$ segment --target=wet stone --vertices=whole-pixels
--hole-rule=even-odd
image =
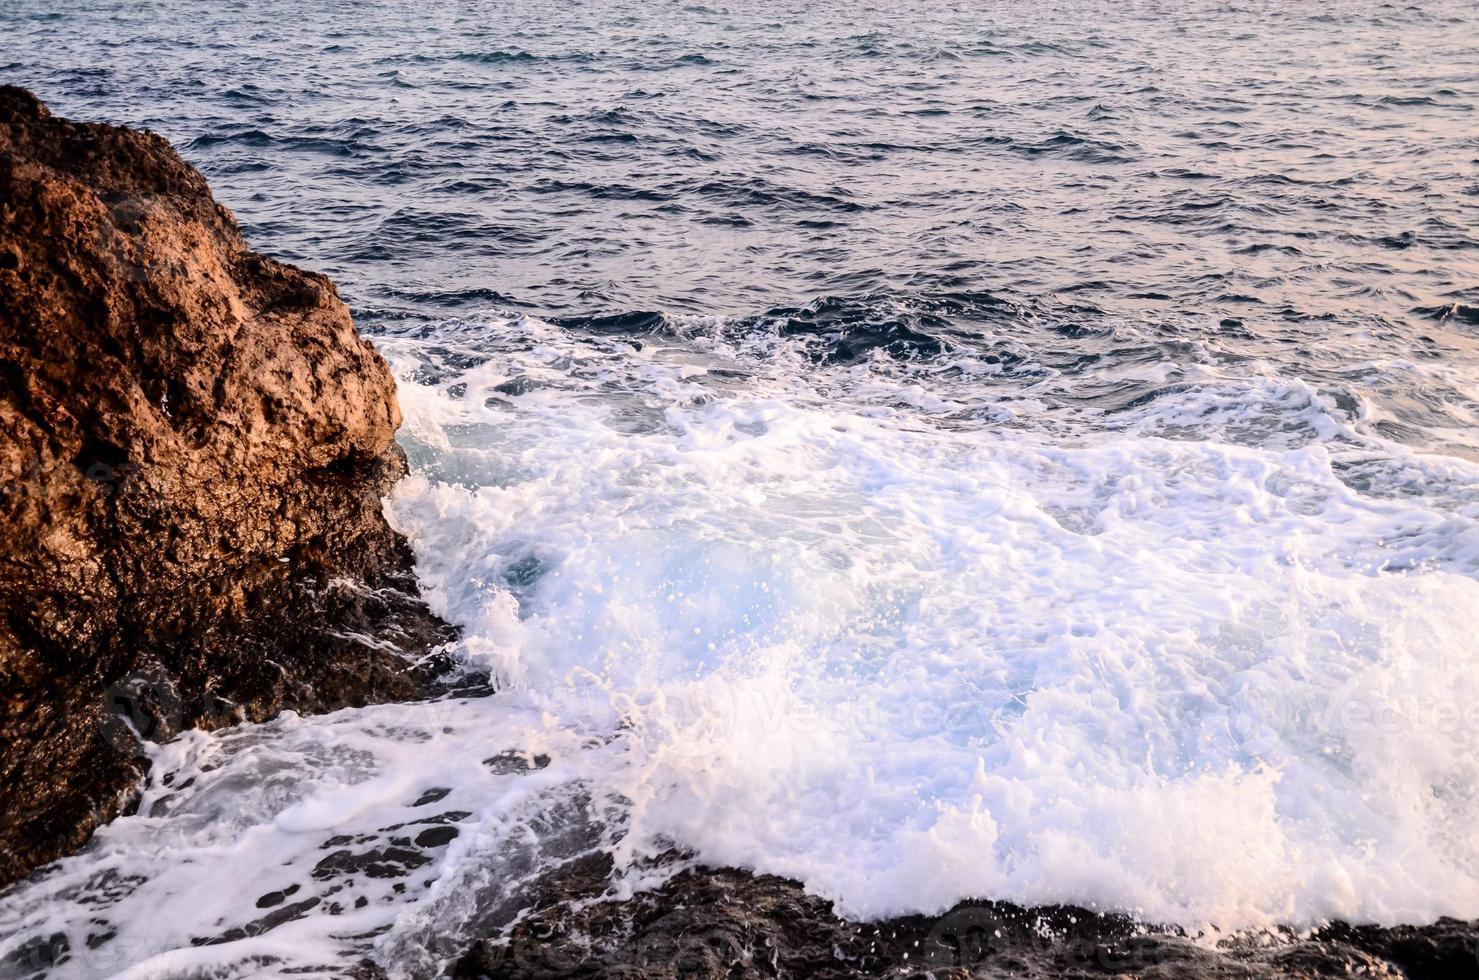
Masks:
[[[323,880],[346,874],[361,874],[373,878],[396,878],[405,876],[413,869],[418,868],[430,862],[431,858],[417,851],[402,847],[392,846],[356,853],[346,850],[336,851],[321,860],[312,873],[314,879]]]
[[[317,897],[310,897],[302,901],[280,907],[268,914],[243,926],[230,929],[218,936],[192,940],[192,945],[200,946],[224,944],[263,934],[284,923],[301,918],[320,904],[321,899]]]
[[[538,754],[531,757],[527,754],[514,751],[507,751],[482,761],[495,775],[506,775],[519,774],[547,767],[551,761],[548,755]]]
[[[416,837],[415,842],[418,846],[425,848],[431,848],[444,846],[459,835],[459,831],[456,827],[445,826],[431,828],[424,831]]]
[[[300,890],[300,885],[294,884],[282,890],[267,893],[259,897],[256,902],[257,908],[270,908],[281,904],[288,897]]]

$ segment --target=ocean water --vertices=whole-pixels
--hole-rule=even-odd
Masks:
[[[62,950],[55,976],[330,976],[367,959],[394,976],[430,976],[474,936],[497,936],[541,873],[599,848],[616,857],[615,896],[669,873],[663,854],[793,876],[855,918],[941,912],[965,897],[1080,904],[1216,936],[1340,919],[1387,924],[1479,915],[1479,148],[1479,14],[1471,4],[1084,3],[1014,4],[493,4],[45,4],[15,0],[0,11],[0,80],[30,85],[60,114],[153,127],[202,170],[258,248],[330,273],[398,375],[411,473],[385,501],[389,519],[411,539],[429,602],[465,631],[454,652],[498,681],[494,696],[383,706],[182,737],[155,748],[139,812],[100,830],[89,848],[0,895],[0,975],[20,975]]]

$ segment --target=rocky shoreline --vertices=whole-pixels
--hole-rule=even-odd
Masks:
[[[405,469],[393,437],[400,418],[389,368],[356,330],[332,282],[250,251],[231,213],[214,201],[204,179],[158,135],[58,119],[27,91],[0,88],[0,538],[0,787],[0,885],[79,847],[96,827],[125,810],[140,771],[135,732],[160,740],[183,727],[265,719],[285,709],[312,711],[425,695],[440,667],[433,651],[453,634],[418,599],[409,549],[382,517],[379,497]]]
[[[56,119],[27,91],[0,87],[0,644],[0,886],[82,846],[95,828],[125,811],[142,768],[138,738],[166,739],[176,731],[439,693],[449,665],[437,650],[456,634],[420,601],[407,543],[384,522],[379,499],[405,469],[393,437],[400,420],[392,378],[327,279],[253,253],[200,176],[159,136]],[[598,854],[550,871],[509,930],[474,943],[451,967],[455,977],[1001,977],[1479,977],[1479,922],[1388,928],[1332,925],[1312,935],[1208,948],[1174,932],[1080,909],[965,902],[941,917],[850,923],[794,881],[729,869],[687,869],[650,892],[608,900],[609,860]],[[59,951],[36,947],[22,967],[43,975]],[[371,963],[345,973],[378,975]]]
[[[603,857],[578,860],[550,877],[528,911],[498,940],[475,944],[450,971],[459,980],[553,980],[565,977],[620,977],[632,980],[745,977],[848,978],[1021,978],[1025,980],[1136,978],[1148,980],[1264,980],[1350,976],[1385,978],[1471,978],[1479,974],[1479,924],[1445,920],[1423,927],[1328,926],[1304,937],[1290,934],[1224,942],[1216,946],[1196,942],[1175,930],[1157,929],[1124,917],[1064,906],[1028,908],[997,902],[964,902],[939,917],[909,916],[868,923],[849,922],[795,881],[731,869],[688,869],[654,890],[621,901],[601,901],[610,866]]]

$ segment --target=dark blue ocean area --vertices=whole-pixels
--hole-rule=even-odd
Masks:
[[[875,4],[574,4],[556,11],[536,3],[41,3],[13,0],[4,9],[0,70],[70,113],[158,130],[203,171],[261,248],[328,272],[369,323],[495,307],[576,318],[675,313],[753,317],[780,308],[823,333],[872,319],[869,308],[897,309],[900,344],[917,333],[957,341],[1008,315],[1080,330],[1071,345],[1035,328],[1021,339],[1061,370],[1065,347],[1103,358],[1149,346],[1271,356],[1323,374],[1376,338],[1424,361],[1460,348],[1476,323],[1475,12],[1468,3],[1301,5],[1219,3]]]

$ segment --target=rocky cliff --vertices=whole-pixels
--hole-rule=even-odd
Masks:
[[[252,252],[229,210],[214,201],[204,179],[158,135],[57,119],[28,92],[0,87],[0,761],[0,885],[81,844],[96,826],[124,808],[141,766],[137,733],[159,738],[183,726],[261,719],[285,708],[319,710],[422,693],[438,664],[422,656],[449,636],[417,599],[408,548],[381,517],[380,497],[404,466],[392,439],[400,420],[392,377],[327,279]]]

